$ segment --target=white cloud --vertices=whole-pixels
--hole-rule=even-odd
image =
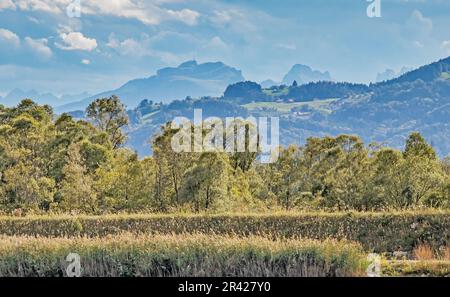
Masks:
[[[215,53],[215,54],[224,56],[227,51],[228,53],[231,49],[231,47],[224,41],[218,36],[215,36],[205,43],[202,47],[202,49],[209,53]],[[194,52],[195,54],[195,49]]]
[[[414,41],[413,43],[416,48],[424,48],[424,44],[422,42],[418,41]]]
[[[430,30],[433,28],[433,23],[431,19],[429,18],[424,17],[424,15],[418,10],[414,10],[411,16],[411,18],[412,22],[421,27],[425,29]]]
[[[296,50],[297,50],[297,46],[294,44],[289,44],[281,43],[276,45],[279,49],[280,48],[293,51]]]
[[[227,49],[228,47],[228,46],[220,37],[216,36],[210,40],[209,45],[214,48],[218,48]]]
[[[50,58],[52,55],[52,51],[48,46],[48,40],[44,38],[40,39],[33,39],[29,37],[25,37],[25,42],[27,46],[42,57],[46,58]]]
[[[264,12],[256,10],[251,10],[244,8],[228,7],[224,7],[221,9],[214,10],[210,13],[209,13],[206,19],[216,30],[227,32],[227,34],[232,34],[241,39],[241,45],[246,44],[251,45],[256,48],[263,44],[267,44],[267,35],[273,33],[270,31],[277,31],[277,28],[281,28],[291,26],[291,24],[285,19],[276,18]],[[281,36],[281,33],[274,33]],[[276,41],[273,39],[272,43]]]
[[[213,23],[223,25],[229,23],[232,19],[233,16],[232,15],[233,11],[221,11],[215,10],[217,11],[214,11],[212,16],[209,17],[209,18]]]
[[[82,6],[82,14],[97,14],[110,15],[114,16],[127,18],[136,19],[146,24],[159,24],[159,17],[157,13],[151,8],[147,8],[141,3],[134,3],[137,1],[129,0],[117,0],[113,1],[107,0],[98,0],[87,3]]]
[[[197,24],[197,21],[200,15],[198,12],[190,9],[184,9],[176,11],[172,10],[168,10],[166,11],[167,17],[165,18],[170,19],[172,19],[184,22],[185,23],[192,26]]]
[[[124,56],[132,55],[136,57],[141,57],[151,55],[150,44],[150,40],[148,35],[143,34],[140,41],[136,40],[132,38],[129,38],[122,41],[116,38],[115,34],[110,34],[107,46],[116,50],[120,54]]]
[[[450,40],[446,40],[448,41],[443,41],[441,45],[441,48],[445,50],[447,52],[445,53],[450,55]]]
[[[20,10],[41,11],[47,12],[49,13],[58,14],[62,12],[60,8],[60,6],[64,5],[68,5],[69,2],[70,4],[70,0],[15,0],[15,6],[19,8]]]
[[[214,36],[214,37],[208,40],[203,41],[202,39],[198,41],[200,47],[193,47],[190,51],[186,51],[186,54],[191,53],[191,57],[193,56],[197,57],[202,60],[207,61],[213,61],[218,60],[223,61],[227,61],[232,58],[232,55],[234,51],[233,45],[226,43],[222,38],[218,36]]]
[[[0,11],[4,10],[5,9],[11,9],[15,10],[16,8],[15,4],[11,1],[13,0],[0,0]]]
[[[89,65],[90,64],[90,60],[88,59],[83,59],[82,58],[81,63],[85,65]]]
[[[96,39],[90,38],[85,37],[82,33],[78,32],[71,32],[67,33],[61,33],[59,37],[63,40],[63,44],[57,43],[54,44],[61,49],[66,50],[74,50],[91,51],[97,48],[97,43]]]
[[[33,17],[29,16],[26,18],[31,22],[39,25],[41,22],[37,19]]]
[[[213,14],[209,16],[209,20],[215,25],[221,27],[230,26],[237,29],[245,31],[254,31],[258,28],[250,21],[250,19],[247,14],[243,11],[232,8],[234,9],[221,10],[217,10],[213,11]]]
[[[20,38],[13,32],[6,29],[0,28],[0,42],[2,41],[17,47],[20,45]]]
[[[150,38],[147,34],[142,34],[140,40],[138,40],[131,38],[125,39],[121,41],[120,41],[114,33],[110,34],[107,46],[113,49],[122,56],[126,56],[135,58],[150,57],[155,57],[166,63],[178,63],[185,58],[165,51],[160,51],[152,49],[152,43],[154,40]]]
[[[154,25],[161,23],[163,21],[169,21],[174,20],[183,22],[189,25],[195,25],[200,15],[198,12],[190,9],[172,10],[163,8],[157,5],[163,2],[156,3],[151,1],[125,0],[117,0],[113,1],[107,0],[96,0],[88,3],[82,7],[82,13],[91,14],[101,14],[127,18],[136,19],[145,24]]]
[[[111,48],[114,48],[115,49],[119,47],[120,43],[118,39],[116,37],[114,33],[112,33],[109,35],[108,42],[106,45]]]
[[[94,1],[81,1],[81,14],[94,15],[108,15],[139,20],[141,22],[148,25],[156,25],[164,21],[179,21],[189,25],[195,25],[200,16],[199,12],[186,8],[178,10],[167,9],[161,6],[167,3],[174,2],[174,0],[156,0],[151,1],[135,0],[96,0]],[[42,11],[54,14],[65,14],[67,8],[74,0],[0,0],[0,11],[3,5],[5,9],[15,9],[16,7],[21,10],[32,11]]]

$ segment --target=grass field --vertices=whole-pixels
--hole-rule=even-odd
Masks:
[[[64,275],[65,256],[69,253],[78,253],[84,261],[84,276],[201,276],[205,275],[222,276],[327,276],[362,275],[367,264],[365,260],[369,253],[376,252],[384,258],[382,275],[391,276],[408,275],[447,276],[450,269],[450,211],[431,211],[368,213],[327,213],[323,212],[311,213],[286,212],[263,214],[175,214],[171,215],[145,214],[132,214],[89,216],[54,215],[50,216],[0,217],[0,275],[11,276],[53,276]],[[405,254],[405,259],[395,260],[392,255],[400,251]]]
[[[445,80],[449,80],[450,78],[450,72],[442,72],[441,74],[441,78]]]
[[[275,276],[279,277],[298,276],[354,276],[363,275],[367,264],[361,245],[341,241],[285,240],[273,240],[256,236],[245,237],[195,234],[169,235],[148,235],[122,234],[114,237],[92,238],[64,238],[0,237],[0,276],[64,276],[68,264],[65,260],[68,254],[77,253],[80,257],[83,276],[224,276],[232,277],[251,276]]]
[[[271,236],[275,238],[296,238],[303,237],[323,240],[329,238],[346,239],[358,242],[368,251],[375,252],[411,251],[417,244],[426,243],[437,249],[450,243],[450,211],[417,211],[415,212],[367,213],[287,213],[257,214],[177,215],[135,214],[125,215],[83,216],[35,216],[22,218],[18,217],[0,217],[0,234],[7,235],[25,235],[54,237],[67,236],[105,236],[122,232],[145,233],[188,233],[201,232],[207,234],[236,234],[244,236],[253,235]]]
[[[337,99],[330,99],[318,100],[314,101],[302,102],[294,102],[290,103],[278,102],[256,102],[247,104],[242,106],[251,111],[258,109],[266,108],[270,109],[274,109],[281,113],[289,113],[294,108],[298,107],[307,106],[318,111],[329,112],[329,105]]]
[[[266,95],[274,97],[278,97],[288,95],[289,91],[289,87],[284,87],[286,88],[281,88],[276,90],[268,89],[263,89],[263,93],[267,94]]]

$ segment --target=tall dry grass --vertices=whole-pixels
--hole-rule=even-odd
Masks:
[[[198,233],[230,235],[236,234],[245,236],[252,235],[272,236],[276,238],[293,238],[300,237],[324,240],[328,238],[345,239],[360,242],[367,251],[380,252],[404,251],[411,252],[416,245],[422,242],[427,243],[435,249],[450,244],[450,211],[427,211],[371,213],[326,213],[322,212],[312,213],[295,213],[251,214],[222,214],[213,215],[201,214],[197,215],[189,214],[167,215],[143,214],[92,216],[36,216],[20,218],[14,217],[0,217],[0,234],[9,235],[26,235],[56,237],[67,236],[85,236],[94,237],[120,233],[125,231],[137,234],[146,233]]]
[[[78,253],[81,258],[82,275],[95,277],[114,276],[152,276],[156,277],[179,276],[229,276],[244,277],[275,276],[279,277],[298,276],[351,276],[364,274],[365,266],[365,256],[360,245],[347,242],[329,240],[321,242],[313,240],[272,240],[267,238],[254,236],[246,237],[197,234],[165,235],[137,235],[130,233],[113,236],[90,238],[83,237],[75,238],[12,237],[0,236],[0,276],[64,276],[67,265],[64,258],[70,253]]]
[[[433,250],[431,246],[427,244],[420,244],[414,248],[412,254],[413,252],[414,259],[421,261],[424,261],[431,260],[435,259],[435,255]]]

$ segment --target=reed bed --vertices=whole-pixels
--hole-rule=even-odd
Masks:
[[[138,234],[153,234],[158,233],[169,234],[196,233],[249,236],[254,235],[277,238],[308,238],[322,240],[330,238],[357,241],[369,252],[386,252],[403,251],[412,252],[415,247],[420,244],[426,244],[436,250],[444,246],[449,246],[450,240],[450,211],[413,211],[409,212],[359,213],[290,213],[256,214],[191,215],[187,214],[172,215],[140,214],[107,215],[97,216],[66,216],[0,217],[0,234],[7,235],[24,235],[54,237],[66,237],[77,236],[98,237],[127,232]]]
[[[70,262],[66,262],[67,255],[71,253],[79,253],[82,277],[139,277],[143,276],[160,277],[190,276],[263,277],[279,277],[300,276],[305,277],[328,276],[363,276],[367,262],[364,252],[359,244],[344,241],[328,240],[323,241],[290,239],[291,240],[278,240],[257,236],[242,237],[205,234],[155,234],[151,235],[126,233],[113,236],[87,238],[89,237],[56,238],[21,236],[0,236],[0,277],[45,277],[66,276],[66,270]]]

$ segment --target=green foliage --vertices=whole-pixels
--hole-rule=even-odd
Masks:
[[[229,175],[229,161],[225,154],[207,153],[203,153],[198,160],[193,168],[186,173],[186,180],[183,184],[181,200],[190,203],[196,212],[206,210],[214,209],[217,204],[221,204],[225,206],[225,202],[228,198],[227,188]]]
[[[3,174],[3,178],[5,183],[4,192],[4,199],[3,203],[7,204],[9,208],[15,208],[23,206],[27,209],[32,211],[39,209],[49,209],[49,205],[53,200],[55,189],[55,182],[50,178],[43,176],[41,171],[35,168],[29,163],[20,162],[5,170]]]
[[[109,98],[104,98],[98,99],[91,103],[86,110],[87,117],[93,120],[100,130],[108,134],[109,139],[113,146],[113,148],[117,148],[125,142],[126,138],[121,129],[122,127],[127,126],[129,122],[124,105],[122,104],[117,96],[114,95]]]
[[[101,164],[107,160],[107,156],[111,150],[111,144],[107,138],[103,137],[103,133],[89,123],[81,121],[76,122],[69,115],[64,114],[55,120],[51,109],[47,106],[40,106],[27,99],[22,101],[16,108],[2,108],[0,115],[0,131],[3,135],[0,142],[0,211],[26,213],[56,211],[70,211],[93,212],[95,208],[95,198],[96,194],[92,187],[94,172]]]
[[[153,199],[154,195],[155,165],[153,159],[146,159],[139,161],[136,154],[126,149],[120,149],[115,152],[114,156],[108,163],[104,163],[96,172],[96,188],[98,192],[100,206],[103,211],[120,211],[124,210],[135,211],[146,209],[156,209],[157,207]]]
[[[425,158],[430,160],[435,159],[437,158],[436,154],[434,150],[425,140],[420,133],[416,132],[414,132],[407,138],[404,154],[406,158],[420,157]]]
[[[224,93],[224,98],[238,102],[243,104],[252,102],[253,101],[268,101],[268,96],[263,92],[261,87],[259,84],[249,81],[239,82],[228,86]]]
[[[72,210],[78,210],[86,212],[92,212],[96,210],[97,202],[95,193],[93,189],[93,181],[91,176],[87,173],[87,169],[84,165],[80,152],[80,144],[76,144],[69,147],[68,152],[67,161],[63,169],[63,173],[64,177],[61,183],[61,187],[59,192],[61,199],[59,205],[61,209],[68,212]]]
[[[135,153],[121,146],[125,138],[123,128],[128,122],[123,106],[117,96],[95,100],[86,111],[94,124],[84,121],[75,121],[68,113],[55,118],[49,106],[40,106],[29,100],[22,101],[17,107],[0,109],[0,212],[24,214],[31,213],[82,213],[93,214],[142,211],[163,212],[191,211],[196,212],[216,212],[286,210],[351,210],[364,211],[394,209],[450,208],[450,167],[447,159],[439,160],[434,150],[419,133],[413,132],[408,139],[403,152],[380,146],[366,147],[358,136],[342,135],[336,137],[308,138],[305,145],[280,148],[279,160],[272,164],[257,164],[258,153],[250,150],[250,129],[254,129],[250,122],[238,120],[225,128],[245,132],[245,151],[237,151],[238,141],[227,133],[223,136],[223,152],[176,152],[172,150],[172,142],[179,129],[172,129],[169,121],[151,141],[154,156],[140,160]],[[209,125],[203,125],[202,135],[210,135]],[[234,143],[235,151],[227,151],[230,142]]]
[[[283,99],[294,98],[295,101],[311,101],[314,99],[341,98],[357,94],[361,94],[366,92],[370,89],[367,85],[361,84],[344,83],[327,81],[322,81],[318,82],[313,82],[306,84],[298,86],[293,86],[289,88],[289,93],[281,98]]]
[[[286,149],[281,149],[279,161],[266,167],[261,166],[257,167],[266,180],[271,181],[270,190],[279,200],[281,205],[288,209],[294,207],[345,210],[353,209],[362,211],[366,210],[399,209],[417,208],[423,206],[430,206],[430,197],[439,197],[439,203],[434,203],[432,207],[446,207],[448,198],[445,191],[445,181],[448,176],[431,146],[427,144],[419,134],[413,133],[409,139],[404,153],[388,148],[378,148],[372,151],[365,147],[359,137],[348,135],[341,135],[337,137],[309,138],[304,147],[290,147]],[[311,193],[302,197],[308,197],[307,202],[299,200],[299,193]]]
[[[396,261],[384,261],[382,264],[382,275],[388,277],[396,277],[400,276],[411,277],[421,277],[425,276],[430,277],[450,277],[450,261],[439,260],[425,261],[418,261],[398,260]]]

